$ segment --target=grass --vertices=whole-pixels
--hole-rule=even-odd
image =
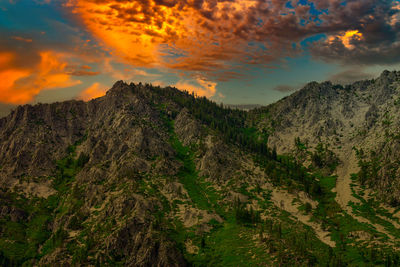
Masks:
[[[322,176],[324,177],[319,177],[320,183],[320,184],[325,190],[325,192],[329,192],[333,189],[335,188],[336,184],[337,176]],[[331,197],[333,196],[332,194]]]
[[[325,225],[331,233],[332,240],[336,241],[336,246],[334,249],[335,254],[340,256],[344,262],[353,266],[360,266],[388,264],[384,261],[390,261],[395,252],[391,249],[387,249],[385,245],[377,245],[372,248],[369,240],[361,241],[357,241],[351,238],[351,232],[362,231],[370,234],[376,240],[387,241],[387,236],[379,232],[370,224],[360,222],[342,210],[335,200],[336,193],[330,191],[335,187],[336,179],[335,175],[329,177],[319,177],[319,182],[322,188],[323,194],[317,199],[319,203],[317,209],[313,212],[313,217]],[[358,196],[362,202],[362,205],[351,204],[360,215],[374,222],[384,225],[391,231],[399,231],[394,229],[392,225],[385,221],[375,215],[376,211],[372,207],[372,203],[365,200]],[[371,256],[371,250],[381,253],[381,257]]]
[[[390,221],[383,219],[385,218],[393,220],[398,222],[398,219],[393,217],[388,211],[381,207],[379,202],[375,200],[375,198],[370,195],[367,201],[364,197],[365,193],[363,189],[357,190],[355,184],[351,183],[351,188],[354,197],[358,199],[360,203],[351,202],[350,205],[355,213],[356,214],[365,218],[372,222],[374,224],[378,224],[384,227],[386,231],[395,237],[400,239],[400,230],[395,227]],[[358,177],[354,176],[352,178],[354,182]]]
[[[236,223],[233,218],[231,218],[225,222],[211,233],[205,240],[205,246],[199,252],[199,254],[194,257],[192,262],[194,266],[259,266],[267,262],[271,262],[271,259],[268,253],[265,253],[265,247],[257,246],[255,240],[253,240],[253,236],[257,234],[257,228],[250,228]]]
[[[195,204],[197,208],[205,210],[209,210],[214,209],[221,211],[218,205],[218,201],[220,198],[209,182],[206,182],[204,177],[199,177],[194,161],[194,154],[193,150],[189,147],[183,145],[174,132],[172,132],[171,135],[170,142],[172,146],[176,152],[176,158],[184,164],[179,171],[178,175],[179,180],[187,191],[191,199]],[[173,128],[173,122],[172,125]]]
[[[207,210],[212,208],[212,206],[208,199],[203,186],[199,183],[198,178],[198,173],[195,166],[193,159],[193,152],[189,148],[182,145],[182,144],[176,136],[172,136],[171,139],[171,143],[177,154],[177,158],[183,163],[183,165],[178,174],[179,180],[187,191],[191,199],[195,202],[197,207],[201,209]]]
[[[38,200],[19,200],[13,199],[14,205],[20,209],[24,210],[30,217],[29,221],[25,219],[18,221],[0,221],[4,232],[2,234],[0,238],[0,252],[2,252],[3,257],[17,265],[20,265],[32,258],[39,258],[37,251],[40,245],[44,243],[50,236],[50,232],[47,228],[47,225],[51,218],[50,213]]]

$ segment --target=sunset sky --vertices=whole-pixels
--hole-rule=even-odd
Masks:
[[[400,69],[400,1],[379,0],[317,0],[313,1],[247,0],[147,0],[138,1],[117,0],[0,0],[0,106],[7,107],[18,104],[59,101],[73,98],[86,100],[100,96],[118,80],[130,82],[147,82],[158,85],[173,85],[180,89],[185,89],[220,102],[235,104],[268,104],[298,89],[307,82],[329,80],[344,83],[376,76],[383,70]]]

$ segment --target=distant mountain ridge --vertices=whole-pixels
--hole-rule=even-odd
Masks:
[[[235,108],[247,111],[250,110],[257,108],[263,107],[261,106],[263,105],[255,104],[224,104],[225,107],[227,107],[235,109]]]

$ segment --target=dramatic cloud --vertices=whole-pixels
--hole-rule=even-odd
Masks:
[[[217,83],[210,81],[203,77],[197,77],[195,83],[198,85],[194,85],[193,82],[189,81],[182,80],[175,84],[175,87],[181,90],[185,90],[191,93],[195,93],[195,95],[200,96],[211,97],[215,95],[216,93],[216,89]],[[223,94],[218,96],[223,98]]]
[[[73,80],[70,75],[65,72],[67,64],[61,61],[62,56],[50,51],[43,51],[39,53],[40,60],[37,64],[29,67],[21,67],[16,64],[17,60],[17,55],[9,52],[0,52],[0,79],[3,83],[0,83],[0,102],[16,104],[22,104],[32,101],[37,94],[43,90],[70,87],[79,84],[80,80]]]
[[[100,97],[105,95],[107,89],[109,89],[106,86],[102,85],[99,83],[95,83],[83,91],[81,93],[78,98],[85,101],[88,101],[92,99]]]
[[[287,71],[293,71],[291,60],[306,62],[310,54],[314,68],[340,65],[348,69],[355,65],[387,65],[400,63],[400,2],[396,0],[240,0],[64,0],[58,1],[36,0],[32,1],[6,1],[0,9],[2,21],[0,28],[0,77],[3,81],[0,87],[0,101],[10,103],[24,103],[32,101],[43,90],[73,86],[82,81],[83,86],[72,88],[74,93],[81,88],[92,88],[94,82],[99,81],[104,84],[117,80],[127,80],[170,83],[179,80],[176,84],[179,88],[195,92],[200,95],[218,97],[217,83],[226,93],[226,83],[233,79],[253,79],[253,75],[268,86],[268,74],[283,71],[282,65],[290,66]],[[293,86],[282,86],[274,89],[285,92],[291,91]],[[35,17],[35,23],[30,23],[28,16]],[[343,82],[353,77],[344,77]],[[311,79],[321,79],[312,75]],[[27,9],[33,5],[37,8]]]
[[[139,1],[123,0],[69,0],[66,6],[72,10],[91,33],[123,61],[137,66],[166,68],[203,74],[218,79],[227,80],[218,76],[218,72],[229,73],[246,65],[268,65],[299,53],[300,41],[318,34],[325,34],[328,38],[311,45],[313,56],[329,61],[333,60],[346,63],[392,63],[400,61],[400,54],[398,34],[400,25],[398,19],[399,3],[395,1],[375,1],[369,0],[361,1],[317,0],[310,2],[287,1],[277,0],[270,1],[258,0],[180,0],[143,0]]]
[[[354,44],[353,43],[361,40],[363,36],[358,30],[349,30],[342,35],[332,36],[329,37],[327,41],[328,44],[335,44],[333,43],[338,42],[340,43],[347,49],[351,50],[355,48]]]
[[[57,34],[62,34],[63,40],[48,36],[39,32],[34,32],[30,35],[34,36],[33,40],[6,31],[0,27],[0,34],[5,37],[0,39],[0,78],[2,82],[0,84],[0,102],[4,103],[21,104],[32,102],[38,94],[43,91],[48,90],[73,87],[81,83],[81,79],[85,76],[92,76],[99,75],[100,72],[88,65],[103,62],[95,47],[88,48],[88,42],[76,37],[76,29],[62,23],[55,22],[51,25],[57,29]],[[46,38],[52,38],[50,41]]]
[[[315,26],[316,22],[307,13],[308,7],[299,6],[294,9],[300,13],[295,14],[278,1],[269,2],[252,0],[232,1],[217,1],[213,0],[195,1],[162,1],[158,0],[134,1],[122,0],[102,1],[85,0],[81,1],[71,0],[67,4],[81,20],[88,30],[102,42],[104,46],[112,49],[112,53],[123,60],[136,66],[169,68],[181,71],[201,72],[210,75],[221,71],[234,70],[245,64],[264,64],[279,60],[285,56],[295,55],[298,51],[292,44],[299,41],[309,32],[300,24],[304,21]]]
[[[326,29],[327,39],[314,43],[311,50],[314,56],[325,61],[336,62],[349,65],[356,65],[395,64],[400,62],[400,24],[399,15],[400,7],[398,1],[375,1],[371,0],[357,1],[346,1],[345,5],[334,4],[330,3],[335,1],[327,1],[329,13],[320,16],[322,23],[321,27]]]
[[[133,68],[131,67],[117,68],[113,65],[113,58],[109,57],[105,58],[102,64],[102,72],[109,75],[115,80],[134,81],[138,78],[146,78],[144,79],[152,78],[156,78],[160,76],[157,74],[153,74],[141,69]]]

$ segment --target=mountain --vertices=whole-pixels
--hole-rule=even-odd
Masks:
[[[0,120],[0,265],[7,266],[268,266],[274,265],[293,266],[399,265],[400,261],[398,249],[400,234],[396,189],[391,186],[397,178],[389,175],[387,171],[396,169],[397,91],[400,72],[384,72],[378,79],[360,82],[344,87],[328,83],[311,83],[292,95],[274,104],[249,111],[225,108],[210,101],[170,87],[163,88],[144,84],[129,84],[119,81],[102,97],[86,102],[80,101],[20,106]]]
[[[400,153],[399,147],[400,131],[400,72],[393,72],[385,71],[377,79],[361,81],[344,87],[327,82],[323,83],[310,83],[301,90],[268,107],[258,110],[260,114],[267,117],[259,119],[257,129],[270,129],[270,146],[276,146],[279,152],[296,152],[295,138],[299,138],[308,147],[314,147],[318,144],[326,145],[337,155],[342,163],[336,172],[341,180],[346,179],[361,166],[360,182],[377,192],[377,196],[382,200],[397,207],[400,202],[400,175],[397,171],[400,166],[398,160]]]
[[[238,109],[248,111],[253,109],[262,107],[262,105],[254,104],[224,104],[225,107],[233,109]]]

